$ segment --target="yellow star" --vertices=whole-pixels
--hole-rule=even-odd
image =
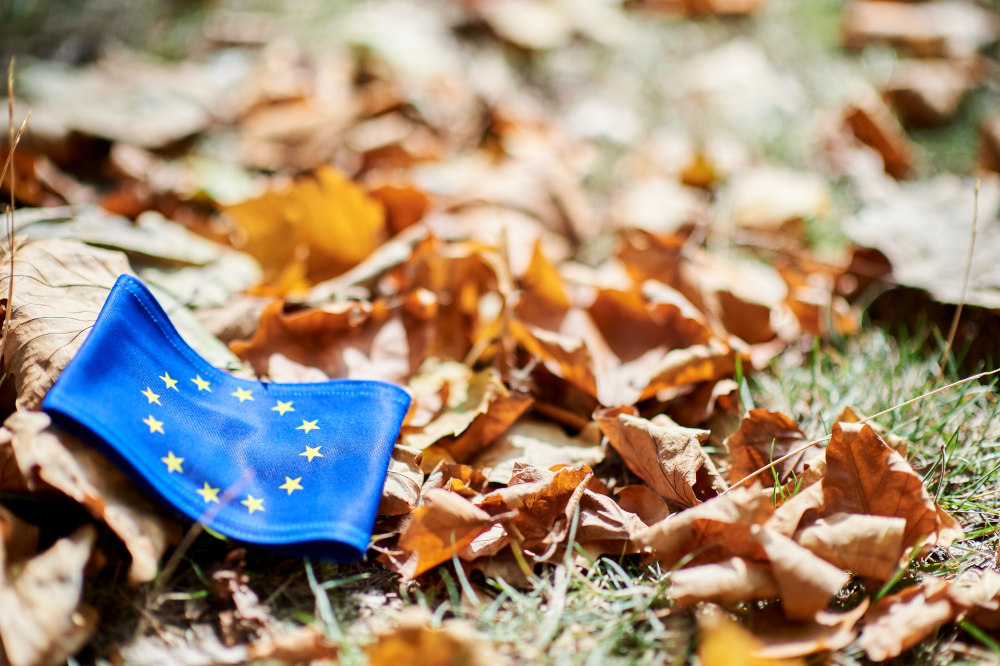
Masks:
[[[249,493],[246,499],[240,502],[240,503],[248,508],[248,512],[252,515],[256,511],[264,511],[263,502],[263,498],[255,498]]]
[[[199,391],[203,390],[211,392],[210,385],[208,381],[201,379],[200,375],[196,375],[196,377],[190,380],[198,386]]]
[[[316,457],[323,457],[323,454],[319,453],[321,446],[311,447],[307,445],[305,451],[299,454],[301,456],[306,456],[310,462]]]
[[[208,482],[204,482],[203,488],[196,491],[197,493],[201,495],[206,503],[219,502],[218,495],[220,489],[211,487]]]
[[[147,386],[146,390],[141,392],[148,400],[150,404],[154,403],[161,405],[159,401],[160,396],[154,393],[151,388]]]
[[[151,434],[157,432],[164,434],[163,426],[163,422],[156,419],[150,414],[148,418],[141,420],[144,424],[148,425]]]
[[[238,389],[230,395],[238,398],[241,404],[247,400],[253,401],[252,392],[249,390],[240,388],[236,388]]]
[[[278,400],[277,402],[277,406],[271,408],[272,411],[278,411],[280,415],[284,415],[287,411],[295,411],[293,407],[292,408],[293,401],[288,401],[286,402]]]
[[[176,457],[172,451],[168,451],[168,456],[160,459],[167,465],[168,473],[176,472],[183,473],[181,465],[185,458]]]
[[[306,433],[308,433],[312,430],[320,429],[318,425],[317,426],[318,418],[317,420],[309,421],[303,420],[302,425],[296,428],[298,430],[302,430]]]
[[[285,476],[286,482],[279,487],[279,488],[287,491],[288,495],[290,495],[296,490],[304,490],[300,483],[302,477],[300,477],[293,479],[287,476]]]
[[[158,377],[165,382],[167,389],[173,389],[176,391],[180,391],[176,386],[178,380],[172,379],[169,375],[169,373],[165,372],[165,375]]]

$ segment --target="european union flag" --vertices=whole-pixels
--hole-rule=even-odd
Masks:
[[[396,386],[378,381],[344,380],[302,384],[271,383],[238,379],[208,364],[182,340],[153,296],[139,280],[125,274],[117,280],[89,336],[44,400],[43,407],[58,424],[104,450],[138,481],[184,515],[232,538],[290,553],[346,561],[362,558],[368,546],[392,450],[410,400],[407,392]]]

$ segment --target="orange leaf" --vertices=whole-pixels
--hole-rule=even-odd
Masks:
[[[868,425],[837,423],[832,430],[832,438],[826,450],[827,470],[823,483],[825,513],[826,517],[839,512],[906,518],[906,526],[903,536],[903,547],[911,547],[924,538],[924,547],[937,546],[946,547],[964,533],[952,518],[935,504],[924,487],[921,479],[901,456],[890,448]]]
[[[730,483],[735,483],[752,473],[806,443],[805,435],[795,422],[782,413],[761,409],[752,409],[742,421],[737,431],[724,441],[733,461],[729,474]],[[775,474],[768,472],[758,477],[765,486],[774,485],[774,476],[778,476],[778,483],[784,483],[793,474],[800,475],[809,460],[821,454],[817,449],[811,448],[790,459],[773,467]]]
[[[458,494],[438,489],[429,489],[424,496],[422,505],[413,510],[410,520],[403,529],[399,539],[399,546],[411,556],[397,566],[404,579],[411,579],[446,561],[469,545],[491,520],[489,515]]]
[[[277,285],[286,290],[298,289],[342,273],[360,262],[379,246],[386,236],[385,212],[383,206],[333,168],[323,166],[285,186],[276,187],[259,197],[228,206],[224,210],[232,217],[243,233],[242,248],[260,261],[265,271],[265,282],[274,285],[283,274],[288,274],[290,267],[301,267],[291,271],[303,275],[298,284]]]

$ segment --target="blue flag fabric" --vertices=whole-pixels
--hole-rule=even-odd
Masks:
[[[345,380],[298,384],[271,383],[239,379],[208,364],[183,341],[156,300],[140,281],[125,274],[118,279],[86,341],[45,398],[43,408],[57,424],[103,450],[140,483],[185,516],[231,538],[289,553],[342,561],[361,559],[367,549],[386,475],[389,459],[410,399],[402,388],[379,381]]]

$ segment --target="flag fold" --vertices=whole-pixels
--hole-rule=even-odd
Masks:
[[[391,453],[410,400],[403,388],[379,381],[345,380],[297,384],[273,383],[240,379],[208,364],[183,341],[149,290],[135,277],[124,275],[117,280],[88,338],[45,398],[43,408],[55,422],[105,452],[141,484],[180,513],[234,539],[294,554],[341,561],[361,559],[368,547]]]

